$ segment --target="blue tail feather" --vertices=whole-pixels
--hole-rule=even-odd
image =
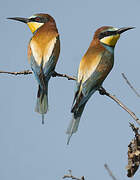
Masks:
[[[43,90],[42,91],[40,87],[38,91],[37,101],[35,109],[35,111],[42,115],[42,124],[44,124],[44,114],[46,114],[48,110],[48,83],[45,90],[47,91],[44,93]]]
[[[71,120],[66,132],[68,135],[67,146],[69,144],[71,136],[74,134],[72,133],[77,133],[75,132],[79,129],[78,128],[80,121],[81,116],[83,112],[84,108],[86,104],[86,101],[84,104],[79,107],[79,108],[74,111],[76,112],[73,112],[73,115],[72,120]]]

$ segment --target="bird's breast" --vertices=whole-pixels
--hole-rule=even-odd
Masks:
[[[48,42],[44,50],[43,55],[43,66],[45,66],[45,65],[49,60],[52,55],[53,55],[53,51],[54,51],[57,39],[55,36],[53,39]]]
[[[87,52],[82,59],[80,63],[78,74],[78,81],[79,83],[82,79],[82,82],[85,82],[94,72],[98,72],[96,73],[100,74],[101,81],[105,79],[105,78],[112,68],[114,63],[114,54],[113,54],[109,51],[104,48],[101,50],[97,48],[89,48]]]
[[[30,45],[30,49],[31,47],[32,54],[37,64],[40,66],[41,62],[42,62],[42,58],[43,52],[41,48],[36,41],[31,40]]]
[[[43,65],[45,65],[45,64],[49,59],[53,51],[57,38],[54,36],[47,34],[49,35],[44,34],[44,36],[42,35],[40,35],[33,37],[31,41],[30,40],[30,45],[32,53],[37,64],[40,65],[42,62],[43,60]]]
[[[111,70],[114,64],[114,54],[113,54],[106,50],[102,56],[98,65],[96,68],[96,73],[97,71],[100,75],[100,80],[103,81],[109,73]]]
[[[99,52],[93,49],[93,48],[89,48],[91,49],[88,49],[87,53],[85,54],[80,63],[78,75],[78,82],[82,81],[80,80],[83,79],[83,81],[86,81],[96,69],[98,65],[100,62],[102,56],[102,52]]]

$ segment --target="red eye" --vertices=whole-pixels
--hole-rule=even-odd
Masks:
[[[35,21],[40,21],[40,19],[41,18],[37,17],[36,16]]]

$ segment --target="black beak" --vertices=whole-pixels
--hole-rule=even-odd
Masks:
[[[121,28],[117,30],[117,33],[120,34],[128,30],[136,28],[134,27],[123,27],[125,28]]]
[[[6,18],[9,19],[19,21],[24,23],[28,23],[29,22],[28,18],[23,18],[17,17],[14,17],[10,18]]]

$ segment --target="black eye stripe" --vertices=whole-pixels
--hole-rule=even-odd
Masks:
[[[108,36],[115,35],[117,34],[117,31],[104,31],[106,32],[101,32],[99,35],[99,39],[101,39]]]
[[[36,17],[34,18],[30,18],[29,21],[32,22],[36,22],[43,23],[47,22],[48,19],[46,18],[40,17]]]

